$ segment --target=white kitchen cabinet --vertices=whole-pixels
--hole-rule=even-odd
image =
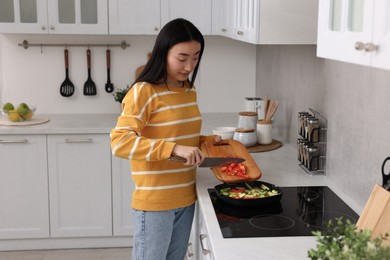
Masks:
[[[318,22],[318,35],[317,56],[319,57],[331,59],[380,68],[386,69],[390,69],[390,63],[389,59],[390,55],[390,2],[386,0],[367,1],[361,0],[320,0],[320,4]]]
[[[219,35],[254,44],[315,44],[317,36],[317,21],[318,1],[308,0],[234,0],[227,1],[222,0],[213,0],[212,29],[213,35]]]
[[[45,238],[49,237],[49,216],[47,160],[46,149],[46,135],[0,135],[0,206],[0,239],[39,238]]]
[[[196,25],[201,32],[206,35],[211,35],[211,0],[146,0],[142,1],[138,0],[115,0],[113,1],[109,1],[109,34],[157,35],[162,27],[171,20],[179,17],[187,19]]]
[[[109,34],[128,34],[155,35],[159,32],[160,28],[160,0],[111,0],[109,3]]]
[[[164,25],[171,20],[178,18],[184,18],[190,21],[201,31],[203,35],[211,35],[211,29],[212,1],[208,0],[161,0],[161,24]]]
[[[196,207],[194,219],[194,223],[192,231],[191,238],[193,235],[195,240],[190,240],[191,244],[192,242],[193,241],[194,245],[194,259],[201,260],[214,260],[215,258],[212,250],[211,245],[208,234],[207,228],[205,224],[204,214],[203,213],[201,208],[198,203],[197,205],[196,203]]]
[[[108,34],[108,28],[107,0],[6,0],[0,2],[0,33],[25,33],[40,34],[44,33],[57,34]]]
[[[112,219],[111,188],[111,155],[109,145],[109,136],[105,134],[59,135],[48,135],[48,158],[49,180],[50,214],[50,223],[51,237],[81,237],[104,236],[112,236]]]
[[[113,206],[113,236],[133,236],[135,230],[131,206],[131,200],[133,191],[135,187],[132,178],[130,164],[129,160],[122,159],[117,157],[112,157],[112,170]]]

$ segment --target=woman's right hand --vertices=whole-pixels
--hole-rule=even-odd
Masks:
[[[188,161],[184,164],[189,166],[192,165],[198,165],[202,163],[204,159],[204,155],[200,149],[198,147],[186,146],[176,144],[172,152],[172,155],[179,156],[184,158]]]

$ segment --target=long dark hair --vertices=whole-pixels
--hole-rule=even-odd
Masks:
[[[167,78],[167,56],[170,49],[175,45],[182,42],[195,41],[199,42],[201,46],[198,63],[192,73],[192,78],[187,80],[191,88],[192,88],[195,81],[205,44],[203,36],[199,30],[190,22],[182,18],[178,18],[167,23],[161,30],[156,39],[154,47],[150,57],[143,70],[135,81],[134,83],[145,81],[152,84],[161,84],[166,82]]]

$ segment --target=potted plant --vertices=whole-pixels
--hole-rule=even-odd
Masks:
[[[130,88],[129,84],[125,89],[118,89],[113,95],[116,102],[122,103],[122,101],[125,96],[129,90]]]
[[[337,260],[359,260],[363,259],[378,260],[386,260],[390,259],[390,246],[383,245],[382,241],[388,238],[388,234],[374,239],[371,238],[371,231],[367,229],[357,229],[356,225],[351,223],[349,220],[343,222],[342,218],[338,218],[335,223],[331,221],[328,224],[329,231],[315,231],[312,233],[316,236],[318,244],[317,244],[316,249],[310,249],[308,252],[308,258],[315,260]]]

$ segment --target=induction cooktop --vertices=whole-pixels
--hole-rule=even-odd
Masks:
[[[312,231],[327,229],[328,220],[335,220],[341,217],[345,222],[348,218],[352,223],[356,223],[359,217],[356,213],[327,186],[305,186],[303,187],[279,187],[283,194],[281,201],[270,205],[252,207],[236,206],[224,202],[217,198],[215,189],[208,189],[215,213],[218,220],[221,231],[224,238],[255,237],[307,236],[313,236]]]

